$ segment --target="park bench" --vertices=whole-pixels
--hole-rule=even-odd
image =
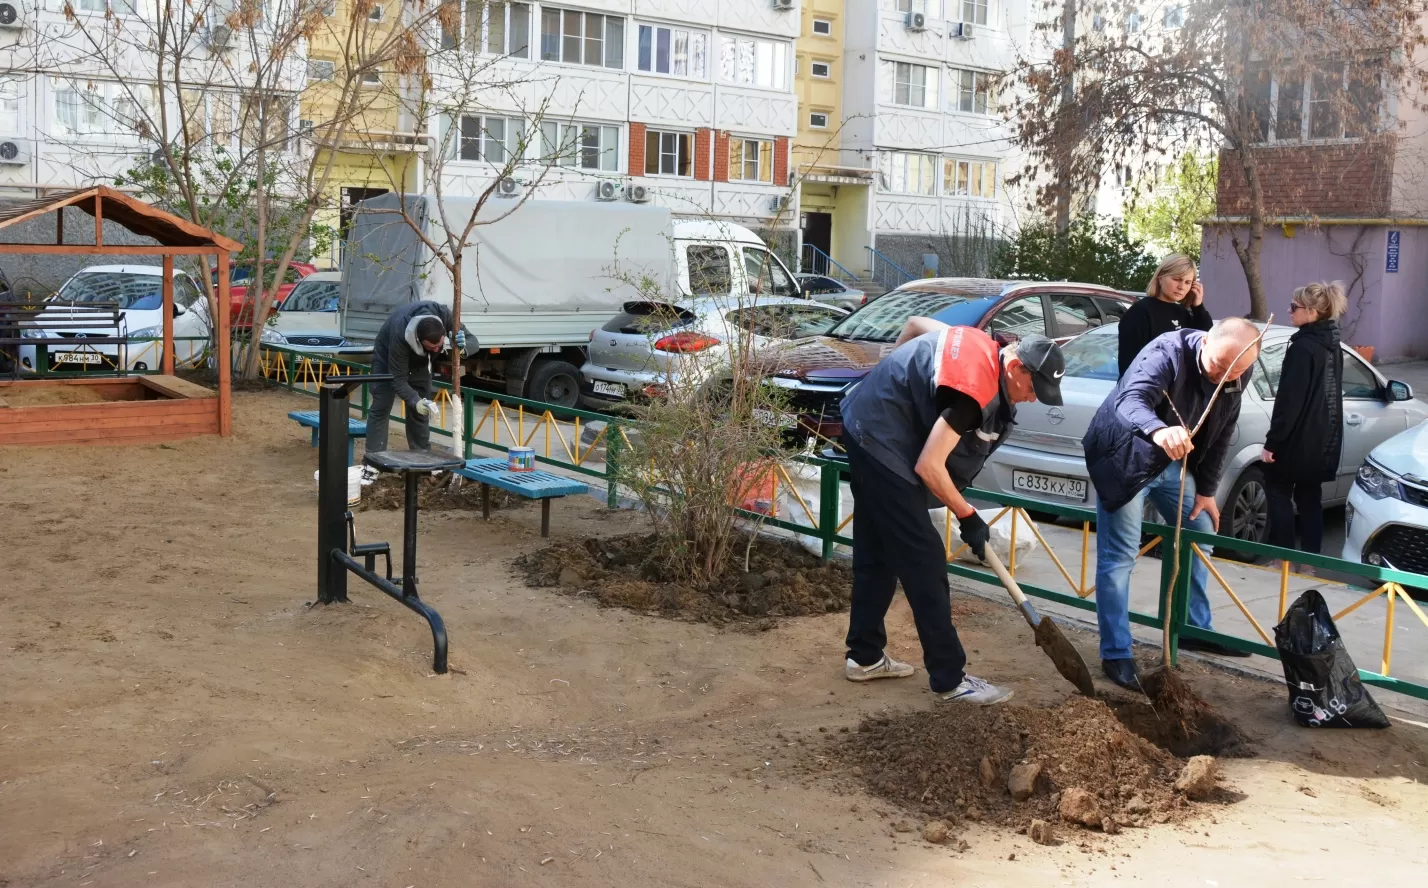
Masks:
[[[319,443],[319,411],[290,411],[287,416],[302,426],[311,429],[311,446],[315,448]],[[347,433],[347,459],[349,467],[355,464],[355,438],[365,438],[367,433],[366,422],[349,417]]]
[[[541,537],[549,536],[550,503],[552,499],[566,496],[588,494],[588,484],[544,471],[510,472],[506,458],[480,458],[467,461],[464,468],[456,469],[456,474],[481,484],[483,491],[483,517],[489,520],[491,487],[495,487],[528,499],[539,499],[541,503]]]
[[[83,367],[92,364],[123,374],[127,371],[125,351],[129,343],[124,314],[115,303],[101,303],[52,305],[53,311],[47,311],[44,305],[34,307],[12,304],[0,304],[0,349],[13,356],[12,372],[17,378],[20,372],[19,346],[32,346],[36,349],[34,372],[44,372],[55,369],[50,365],[75,364]],[[23,335],[27,331],[40,330],[60,333],[56,336],[33,338]],[[118,346],[118,356],[107,355],[97,350],[95,346]]]

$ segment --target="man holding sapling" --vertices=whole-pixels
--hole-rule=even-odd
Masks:
[[[1096,597],[1103,673],[1118,686],[1141,692],[1129,624],[1129,583],[1140,545],[1145,497],[1169,520],[1181,508],[1186,527],[1203,532],[1217,532],[1220,515],[1214,496],[1223,475],[1240,410],[1242,392],[1258,353],[1258,328],[1242,318],[1228,318],[1206,332],[1184,329],[1157,336],[1138,354],[1096,413],[1083,440],[1088,472],[1097,492]],[[1211,629],[1211,612],[1206,593],[1208,569],[1197,557],[1191,561],[1189,623],[1199,628]],[[1182,648],[1228,655],[1239,653],[1212,642],[1183,639]],[[1183,501],[1175,502],[1180,491],[1180,460],[1188,457]],[[1226,384],[1206,417],[1211,398],[1222,379]],[[1193,441],[1190,432],[1204,419],[1204,425]]]
[[[912,318],[901,333],[896,348],[850,391],[841,404],[852,491],[854,498],[853,588],[844,677],[853,681],[911,676],[916,669],[887,655],[884,619],[900,580],[912,611],[932,689],[938,700],[993,705],[1012,697],[1012,692],[965,673],[966,656],[952,622],[943,540],[929,518],[928,510],[942,504],[958,517],[962,540],[981,558],[991,535],[986,523],[961,493],[1014,419],[1014,404],[1037,400],[1059,406],[1064,359],[1058,345],[1043,336],[1028,336],[1006,347],[974,327],[953,327],[925,318]]]

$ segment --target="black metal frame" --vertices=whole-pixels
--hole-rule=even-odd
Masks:
[[[318,599],[321,603],[347,602],[347,575],[349,571],[426,619],[433,635],[433,668],[438,675],[448,672],[448,638],[441,614],[418,598],[416,567],[418,473],[405,472],[402,585],[398,586],[391,577],[390,545],[384,542],[356,545],[354,524],[347,506],[347,427],[350,394],[356,387],[373,382],[391,381],[392,375],[328,376],[321,385],[319,414]],[[386,577],[375,573],[377,555],[386,556]]]

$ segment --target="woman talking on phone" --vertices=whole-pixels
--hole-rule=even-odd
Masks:
[[[1118,334],[1119,373],[1122,377],[1136,357],[1147,344],[1160,335],[1182,329],[1211,330],[1213,320],[1203,304],[1203,291],[1194,261],[1184,255],[1170,254],[1163,259],[1147,288],[1147,298],[1138,300],[1125,314],[1119,323]]]

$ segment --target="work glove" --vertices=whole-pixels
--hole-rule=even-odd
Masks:
[[[990,531],[988,525],[978,512],[974,512],[967,516],[958,519],[961,539],[979,559],[985,560],[986,546],[990,540]]]
[[[454,340],[457,349],[462,352],[466,352],[467,346],[467,338],[464,330],[458,330],[455,334]]]
[[[425,417],[438,412],[439,408],[435,401],[428,399],[423,399],[418,402],[415,408],[419,415]]]

